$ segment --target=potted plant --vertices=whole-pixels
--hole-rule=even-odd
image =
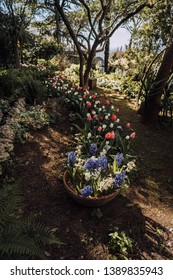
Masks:
[[[67,169],[63,178],[66,191],[70,194],[71,197],[79,203],[85,205],[92,207],[98,207],[103,205],[107,203],[116,197],[120,193],[121,189],[127,186],[129,182],[126,170],[129,171],[124,163],[124,157],[122,153],[118,153],[114,155],[109,155],[110,146],[106,145],[102,148],[98,147],[97,143],[93,143],[87,149],[82,145],[78,145],[75,151],[68,152]]]

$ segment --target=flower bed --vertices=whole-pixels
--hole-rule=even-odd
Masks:
[[[76,193],[77,193],[82,197],[96,197],[109,194],[116,189],[127,185],[129,182],[127,175],[135,165],[134,161],[130,160],[131,156],[129,154],[136,135],[129,122],[122,126],[119,117],[119,108],[115,107],[105,94],[103,98],[99,98],[97,93],[90,94],[89,89],[83,89],[68,81],[67,79],[58,75],[49,79],[47,86],[54,89],[54,95],[61,96],[68,105],[73,109],[74,113],[81,122],[81,125],[73,124],[78,128],[79,132],[76,136],[76,145],[73,151],[68,154],[68,163],[67,167],[71,182]]]

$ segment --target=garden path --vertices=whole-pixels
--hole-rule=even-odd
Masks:
[[[61,108],[61,117],[58,123],[41,131],[31,132],[30,136],[24,144],[16,144],[15,149],[15,164],[10,174],[14,177],[16,181],[20,180],[26,202],[25,213],[32,213],[42,219],[44,223],[56,229],[56,234],[65,244],[58,247],[46,249],[49,253],[51,259],[110,259],[110,254],[108,247],[108,234],[117,230],[124,231],[133,241],[134,252],[128,256],[133,259],[173,259],[173,176],[172,172],[173,160],[172,156],[173,152],[173,138],[172,127],[164,127],[160,129],[147,127],[140,123],[134,103],[124,99],[122,95],[109,90],[98,89],[97,91],[100,95],[106,92],[113,101],[116,107],[120,108],[120,118],[122,123],[130,122],[136,132],[135,154],[137,155],[138,177],[133,184],[127,197],[118,196],[115,200],[99,209],[91,209],[79,205],[70,198],[63,188],[62,176],[65,169],[66,158],[66,154],[70,149],[73,139],[71,125],[68,119],[68,112],[65,108]]]

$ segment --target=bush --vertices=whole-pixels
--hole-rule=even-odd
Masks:
[[[3,98],[10,98],[10,100],[15,101],[19,96],[22,97],[26,97],[26,101],[30,104],[34,105],[32,104],[38,103],[47,96],[47,89],[43,82],[42,81],[43,78],[38,70],[33,68],[29,68],[23,67],[25,68],[17,69],[12,69],[4,71],[1,72],[0,77],[0,97]]]

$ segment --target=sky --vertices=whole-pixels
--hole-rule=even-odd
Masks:
[[[123,28],[119,28],[113,35],[110,40],[110,50],[112,51],[116,49],[122,47],[120,46],[125,47],[125,45],[129,43],[130,35],[130,33],[126,30],[128,29]]]
[[[121,46],[123,50],[126,44],[127,45],[129,43],[130,37],[130,33],[124,28],[119,28],[113,35],[110,39],[110,52],[112,52],[116,50],[117,48],[121,48]],[[104,51],[100,52],[97,52],[96,57],[99,57],[104,58]]]

